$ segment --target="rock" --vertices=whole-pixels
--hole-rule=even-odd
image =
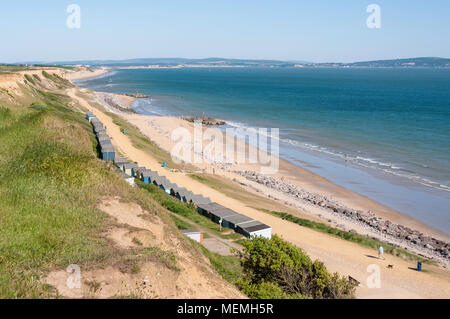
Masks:
[[[270,176],[266,176],[254,171],[247,170],[243,171],[233,171],[248,180],[264,185],[272,189],[282,192],[298,201],[301,200],[309,204],[328,210],[329,212],[347,220],[351,220],[355,223],[373,231],[373,234],[381,234],[381,236],[391,242],[395,242],[402,245],[405,248],[410,247],[417,251],[421,249],[427,253],[425,254],[430,254],[430,250],[440,258],[450,258],[450,244],[434,238],[425,235],[420,232],[401,225],[394,224],[390,221],[377,216],[371,211],[352,210],[335,201],[330,197],[314,194],[298,188],[294,185],[283,182]],[[271,199],[278,200],[276,197],[269,195]],[[337,227],[345,229],[341,223]],[[332,219],[328,219],[328,222],[332,223]],[[357,233],[353,229],[349,232]],[[381,238],[374,238],[379,240]]]
[[[212,118],[206,117],[200,117],[188,116],[184,116],[180,118],[189,122],[194,122],[198,121],[202,123],[204,125],[211,126],[224,125],[227,123],[224,121]]]

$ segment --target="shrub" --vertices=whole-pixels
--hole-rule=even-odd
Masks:
[[[30,75],[26,74],[25,75],[26,80],[28,80],[28,82],[33,83],[31,84],[35,85],[35,83],[33,79]]]
[[[271,282],[263,282],[259,284],[254,284],[248,281],[240,283],[240,288],[249,298],[254,299],[286,299],[290,297],[275,283]]]
[[[260,290],[264,288],[270,288],[269,291],[274,294],[273,298],[280,296],[280,289],[287,297],[306,297],[319,299],[352,298],[354,297],[355,286],[343,277],[341,277],[337,274],[330,274],[321,261],[312,261],[302,250],[275,235],[270,239],[259,237],[244,242],[244,251],[240,253],[241,262],[244,273],[249,280],[242,285],[242,289],[254,296],[261,294]]]

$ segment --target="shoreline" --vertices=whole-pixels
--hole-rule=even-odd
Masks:
[[[380,226],[376,229],[368,225],[373,221],[378,223],[387,221],[388,226],[393,225],[401,231],[408,231],[404,236],[409,236],[418,242],[424,241],[433,247],[437,245],[434,239],[449,243],[449,238],[446,234],[423,223],[403,213],[396,211],[362,195],[356,193],[341,186],[334,184],[325,178],[280,158],[280,168],[277,173],[265,176],[280,182],[287,183],[305,191],[309,195],[320,199],[319,204],[308,202],[301,198],[293,198],[282,191],[268,187],[243,176],[242,172],[255,170],[255,166],[251,164],[232,165],[228,167],[222,164],[190,164],[207,173],[214,173],[219,177],[238,182],[245,189],[259,194],[305,213],[339,229],[353,232],[380,240],[408,250],[419,255],[425,256],[434,260],[440,260],[442,264],[448,266],[448,260],[436,253],[432,253],[419,245],[411,245],[409,240],[398,238],[380,230]],[[151,140],[160,148],[169,153],[174,143],[170,137],[170,131],[181,126],[193,132],[193,124],[178,117],[153,116],[131,113],[124,113],[110,105],[101,103],[109,111],[117,114],[138,128],[142,134]],[[345,214],[337,213],[321,206],[323,199],[331,199],[336,208],[342,208]],[[346,212],[358,212],[359,216],[364,216],[363,220],[354,220]],[[93,91],[96,95],[115,94]],[[246,144],[247,150],[253,146]]]
[[[238,182],[246,189],[260,194],[300,211],[306,212],[309,216],[318,218],[336,228],[357,233],[393,244],[429,258],[435,258],[435,254],[429,254],[421,248],[399,239],[384,234],[378,223],[387,221],[387,226],[398,226],[403,233],[406,228],[405,238],[412,235],[413,240],[424,238],[429,246],[436,246],[435,238],[438,241],[450,242],[450,237],[445,233],[406,214],[390,208],[374,200],[332,182],[326,178],[280,157],[280,167],[278,173],[267,176],[274,179],[275,183],[285,183],[299,189],[314,197],[330,199],[339,207],[343,207],[346,214],[338,214],[333,210],[327,211],[319,205],[308,203],[303,199],[293,198],[276,189],[271,189],[251,180],[241,174],[246,171],[260,171],[253,165],[231,165],[231,167],[224,167],[220,164],[204,165],[193,165],[205,172],[214,172],[217,176]],[[100,92],[89,90],[94,93],[96,101],[111,112],[117,114],[138,128],[142,134],[151,140],[160,148],[169,153],[174,143],[170,137],[170,132],[176,128],[183,127],[193,132],[193,124],[178,117],[145,115],[127,111],[133,104],[137,100],[123,94]],[[352,220],[347,212],[358,213],[363,211],[368,220]],[[378,229],[373,229],[362,224],[371,224],[370,219],[377,223]],[[248,155],[248,148],[254,148],[246,143],[246,149]],[[449,260],[444,258],[443,264],[447,264]]]
[[[74,71],[66,71],[65,76],[68,80],[72,81],[90,80],[103,76],[108,73],[112,71],[110,70],[112,69],[104,67],[100,68],[96,68],[92,70],[88,68],[84,67],[83,66],[80,70]]]
[[[414,259],[404,259],[393,254],[387,254],[383,260],[370,258],[376,254],[376,249],[306,227],[303,227],[289,221],[260,210],[256,207],[276,210],[282,207],[290,214],[294,209],[285,205],[281,202],[264,198],[260,192],[250,190],[237,198],[224,189],[205,184],[189,175],[199,171],[189,172],[190,167],[162,167],[160,162],[151,149],[144,149],[136,143],[142,137],[135,124],[120,116],[106,114],[110,109],[96,103],[93,90],[73,88],[67,91],[68,96],[79,102],[85,108],[93,112],[107,127],[107,131],[115,148],[119,154],[138,164],[149,168],[165,176],[173,183],[186,187],[194,193],[208,196],[213,201],[242,214],[271,226],[273,234],[280,236],[303,250],[313,259],[317,259],[324,263],[330,272],[351,276],[362,282],[367,278],[367,267],[375,263],[381,268],[383,279],[383,287],[379,289],[370,289],[363,285],[358,287],[356,293],[357,298],[447,298],[450,293],[448,289],[448,269],[437,263],[426,264],[427,273],[422,273],[412,270],[416,263]],[[230,178],[233,174],[229,173],[230,176],[214,175],[207,174],[202,176],[215,180],[224,185],[232,186],[236,190],[246,191],[241,188],[238,181],[234,181]],[[124,135],[120,129],[121,124],[114,119],[117,116],[123,123],[134,127],[134,134],[140,134],[135,137],[131,134]],[[157,118],[168,123],[158,123],[162,125],[175,125],[174,120],[178,122],[176,118]],[[317,221],[317,218],[298,209],[301,218]],[[143,120],[138,114],[126,113],[127,117]],[[395,269],[385,269],[390,264],[395,264]],[[156,146],[153,151],[161,152]],[[180,122],[183,126],[188,124]]]

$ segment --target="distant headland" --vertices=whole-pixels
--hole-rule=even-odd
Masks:
[[[178,58],[150,58],[119,60],[93,60],[63,61],[46,63],[46,66],[75,66],[106,67],[114,69],[136,69],[140,68],[151,69],[191,68],[242,67],[262,67],[269,68],[273,67],[280,68],[450,68],[450,58],[432,57],[417,57],[415,58],[395,59],[351,62],[347,63],[341,62],[325,62],[319,63],[303,61],[262,60],[252,59],[239,59],[217,58],[196,59]],[[12,65],[26,65],[43,66],[41,62],[21,62]]]

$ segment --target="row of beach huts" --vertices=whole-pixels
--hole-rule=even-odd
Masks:
[[[101,122],[92,112],[86,113],[86,119],[92,124],[94,132],[98,139],[101,157],[104,161],[113,161],[114,165],[120,170],[119,174],[129,183],[133,185],[136,178],[147,184],[153,184],[163,190],[168,194],[176,198],[182,202],[194,204],[200,214],[225,227],[227,227],[249,238],[256,236],[262,236],[270,239],[272,230],[271,227],[225,207],[206,198],[201,195],[197,195],[193,193],[185,188],[172,183],[165,177],[160,175],[156,172],[129,162],[124,158],[116,157],[116,153],[104,126]]]

